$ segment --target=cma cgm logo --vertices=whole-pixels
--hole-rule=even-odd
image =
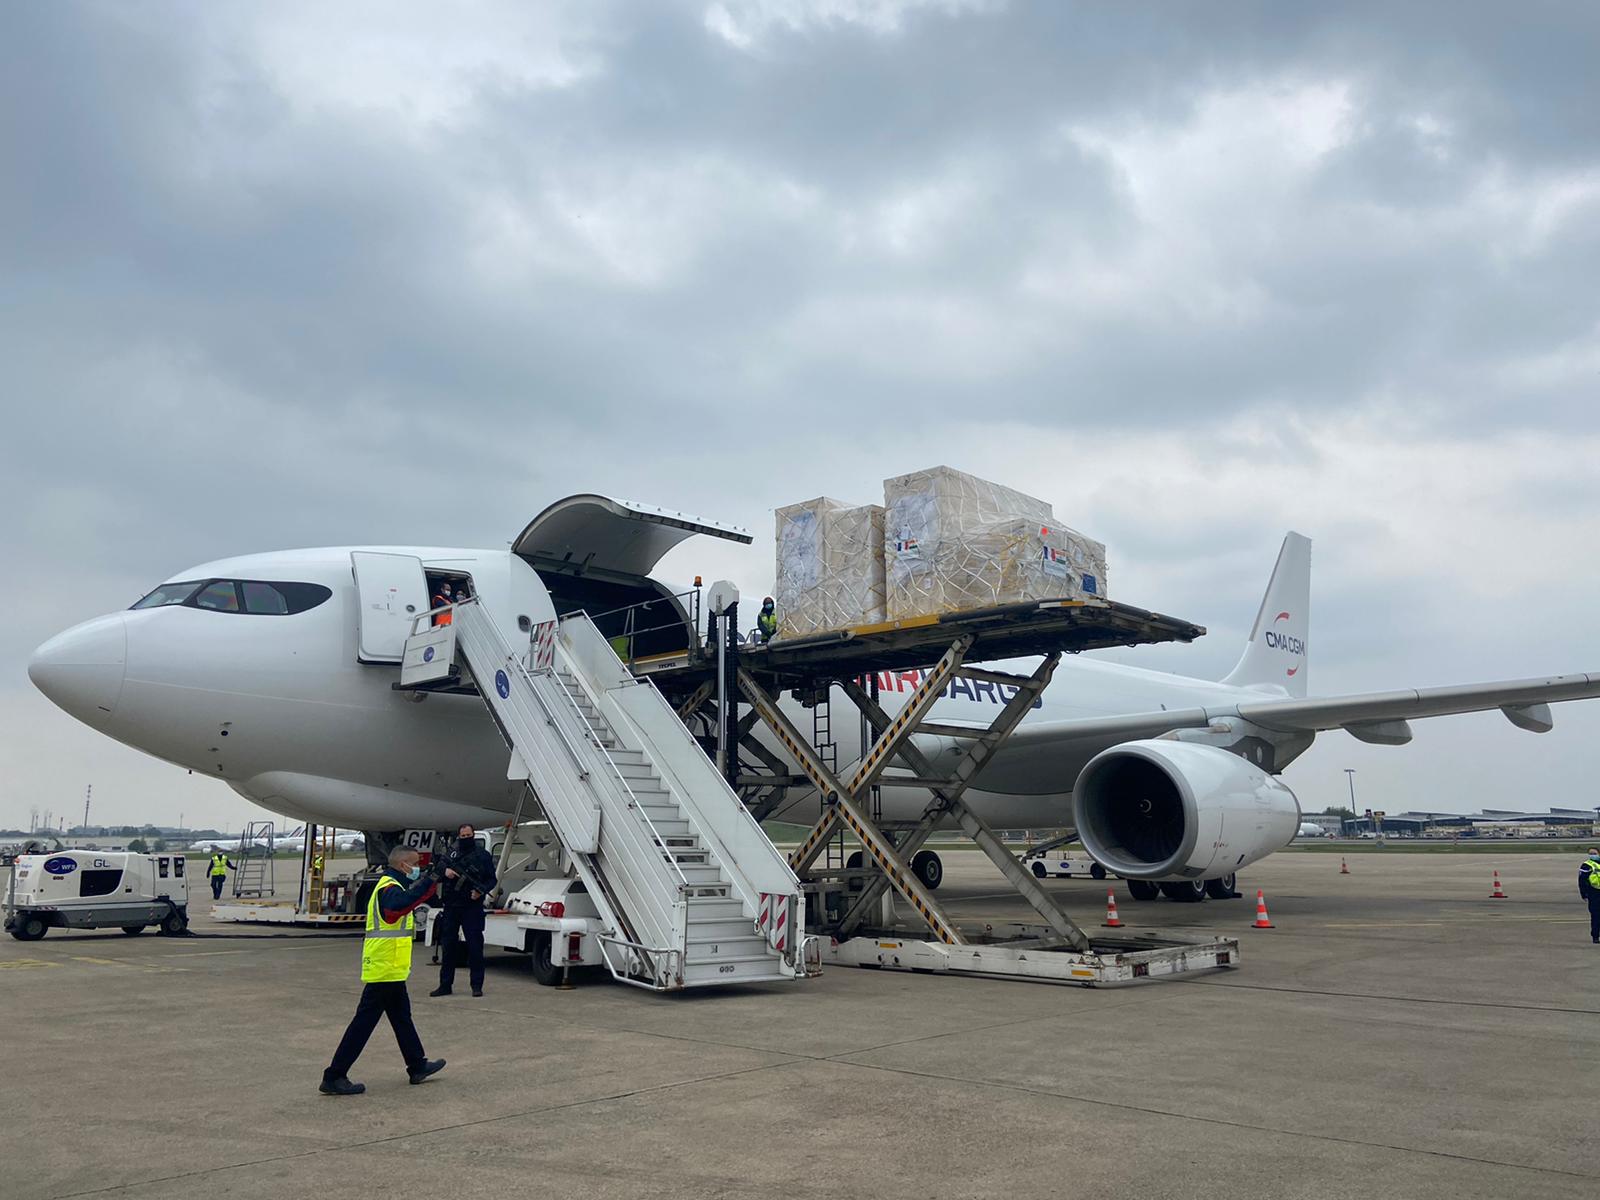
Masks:
[[[1269,628],[1264,635],[1265,642],[1271,648],[1288,652],[1297,656],[1304,657],[1306,653],[1306,642],[1301,638]],[[1289,620],[1291,613],[1281,611],[1275,618],[1273,624]],[[1287,670],[1286,674],[1292,678],[1299,670],[1299,665]]]

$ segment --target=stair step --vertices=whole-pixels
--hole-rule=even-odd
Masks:
[[[660,778],[651,765],[644,763],[625,762],[627,763],[618,763],[619,773],[626,779],[632,781],[636,779],[641,780],[656,780]]]
[[[779,960],[771,955],[733,960],[725,959],[706,962],[686,962],[683,968],[685,986],[704,986],[732,983],[748,983],[772,981],[789,981],[791,977],[782,973],[778,965]]]
[[[657,834],[669,845],[676,844],[677,840],[692,838],[697,845],[698,839],[694,837],[688,821],[680,817],[659,819],[651,818],[651,823]]]
[[[612,752],[611,757],[613,761],[620,766],[625,764],[638,765],[647,763],[643,751],[635,749],[620,749]]]
[[[698,866],[684,865],[680,868],[686,882],[693,885],[717,884],[726,882],[721,875],[721,870],[719,866],[711,865]]]
[[[687,961],[707,961],[713,958],[719,959],[760,957],[770,950],[766,938],[748,929],[729,937],[719,937],[703,934],[698,929],[691,929],[687,941]]]
[[[743,903],[737,896],[724,899],[703,899],[691,901],[688,908],[688,920],[691,926],[700,923],[711,923],[723,921],[742,921],[746,928],[753,928],[753,919],[745,908]]]
[[[704,866],[711,865],[709,852],[703,849],[673,848],[669,847],[665,849],[665,856],[676,862],[680,867],[691,866]]]
[[[722,939],[725,943],[744,938],[757,936],[754,932],[754,922],[747,918],[724,920],[697,920],[691,917],[688,926],[688,939],[691,945],[698,941]]]

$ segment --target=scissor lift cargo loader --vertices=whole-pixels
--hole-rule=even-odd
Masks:
[[[1204,631],[1161,616],[1106,602],[1042,602],[850,632],[838,638],[842,654],[813,653],[810,665],[783,662],[783,643],[741,654],[735,682],[752,709],[735,726],[741,745],[768,774],[742,775],[738,781],[773,807],[793,780],[785,764],[749,735],[757,718],[766,724],[822,798],[822,814],[789,858],[802,881],[817,933],[806,942],[813,962],[935,972],[964,972],[1095,985],[1238,964],[1237,940],[1089,936],[962,797],[1048,687],[1064,648],[1186,638]],[[953,823],[978,846],[1038,915],[1041,923],[1015,939],[960,930],[912,868],[914,857],[936,830]],[[762,675],[781,684],[805,676],[798,689],[826,706],[830,687],[837,686],[858,711],[871,735],[870,746],[848,779],[843,779],[781,709]],[[932,722],[928,716],[946,686],[958,676],[1017,689],[988,728]],[[942,645],[945,649],[892,719],[861,681]],[[932,798],[916,824],[891,833],[877,817],[874,790],[886,786],[924,788]],[[817,859],[842,827],[860,841],[868,866],[865,872],[840,865],[817,868]],[[949,768],[937,768],[911,739],[920,732],[966,743],[964,750]],[[986,660],[1044,651],[1040,665],[1028,676],[988,669],[969,661],[981,644]],[[921,930],[886,926],[884,898],[892,888],[912,907]],[[713,691],[703,683],[679,709],[687,715],[706,703]],[[885,776],[891,764],[908,768],[909,774]]]

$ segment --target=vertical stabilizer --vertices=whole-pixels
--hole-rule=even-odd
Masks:
[[[1291,531],[1286,535],[1242,658],[1223,682],[1233,686],[1281,688],[1293,697],[1304,697],[1307,693],[1309,650],[1310,582],[1311,540]]]

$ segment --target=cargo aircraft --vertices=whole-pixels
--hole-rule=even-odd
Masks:
[[[614,613],[644,603],[674,616],[637,635],[635,654],[680,652],[702,635],[680,590],[651,575],[664,553],[694,534],[749,543],[745,531],[661,508],[582,494],[551,504],[505,550],[349,546],[259,554],[205,563],[176,573],[128,608],[78,624],[38,647],[28,667],[33,683],[64,711],[113,738],[194,772],[214,776],[266,809],[305,821],[379,832],[503,823],[516,810],[523,783],[507,779],[508,749],[484,704],[474,694],[406,693],[394,688],[406,638],[441,589],[475,597],[513,645],[535,625],[565,612]],[[1239,664],[1220,682],[1184,677],[1073,655],[1064,659],[1039,704],[986,768],[966,800],[992,827],[1013,829],[1075,826],[1088,852],[1144,899],[1161,892],[1185,901],[1232,894],[1236,871],[1288,844],[1301,828],[1299,806],[1279,775],[1324,731],[1341,729],[1366,742],[1397,746],[1411,740],[1410,720],[1498,708],[1521,730],[1550,730],[1550,703],[1600,696],[1600,673],[1316,698],[1308,696],[1310,541],[1287,534]],[[995,687],[956,678],[932,712],[939,724],[987,726],[1003,696]],[[915,821],[929,798],[912,787],[884,789],[884,819]],[[893,715],[917,683],[917,672],[880,676],[881,703]],[[796,796],[778,815],[803,822],[819,812],[816,793]],[[919,736],[919,745],[935,761],[960,751],[951,739]],[[838,747],[841,770],[861,755],[847,720]],[[943,874],[936,856],[924,851],[913,866],[930,886]]]

